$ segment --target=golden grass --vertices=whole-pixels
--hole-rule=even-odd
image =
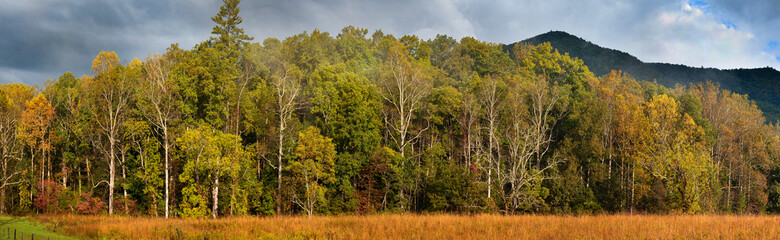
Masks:
[[[295,239],[780,239],[780,216],[687,215],[607,215],[585,216],[550,216],[528,215],[513,216],[487,215],[464,216],[456,215],[419,215],[407,214],[401,215],[338,216],[296,217],[287,216],[277,217],[240,217],[211,220],[181,219],[169,219],[134,217],[82,216],[75,215],[41,216],[36,218],[61,233],[87,239],[105,238],[116,239]]]

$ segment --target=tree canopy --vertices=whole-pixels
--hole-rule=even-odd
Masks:
[[[123,63],[115,52],[100,52],[92,63],[93,74],[77,77],[67,72],[40,89],[20,84],[0,84],[0,210],[4,213],[50,212],[129,214],[202,218],[239,215],[371,213],[375,212],[548,213],[648,212],[653,213],[756,213],[780,211],[780,124],[767,124],[763,113],[747,95],[740,95],[711,82],[696,82],[674,88],[637,80],[620,70],[597,76],[579,59],[557,51],[549,43],[519,45],[511,49],[469,37],[458,40],[442,34],[428,41],[413,35],[399,37],[348,25],[336,37],[316,29],[282,39],[269,38],[257,43],[242,30],[238,0],[226,0],[214,18],[213,37],[186,50],[173,45],[163,53]]]

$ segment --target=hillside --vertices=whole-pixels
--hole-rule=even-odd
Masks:
[[[659,63],[646,63],[627,53],[617,50],[602,47],[578,37],[561,31],[552,31],[519,42],[535,45],[545,42],[550,42],[552,46],[562,53],[567,53],[571,56],[582,59],[592,72],[598,75],[605,75],[611,70],[621,70],[639,80],[650,81],[655,81],[668,87],[672,87],[676,84],[688,85],[690,83],[710,80],[718,83],[724,88],[740,94],[748,94],[764,112],[768,122],[780,121],[780,72],[772,68],[744,69],[723,70],[712,68],[696,68],[677,64]],[[504,51],[510,50],[515,44],[504,45]]]

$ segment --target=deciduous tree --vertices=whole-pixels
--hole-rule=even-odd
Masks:
[[[43,94],[39,93],[38,95],[25,103],[25,110],[21,113],[20,129],[18,137],[27,145],[32,149],[31,153],[32,161],[35,161],[35,154],[32,152],[39,152],[41,157],[39,162],[40,172],[40,182],[44,181],[47,171],[49,179],[51,176],[51,163],[47,161],[47,154],[51,149],[52,136],[51,131],[52,125],[55,115],[54,109]],[[34,169],[29,170],[34,172]]]
[[[133,87],[137,78],[132,70],[119,64],[119,59],[115,52],[101,52],[93,61],[92,70],[96,75],[94,78],[88,79],[84,86],[87,90],[87,99],[94,122],[107,144],[97,143],[96,147],[102,151],[108,162],[109,174],[108,184],[109,188],[108,211],[109,215],[113,215],[113,200],[114,196],[116,159],[119,142],[121,136],[120,132],[123,122],[127,119],[131,102],[133,98]]]
[[[220,180],[224,177],[235,179],[249,155],[240,143],[239,136],[223,133],[207,126],[202,126],[196,129],[191,129],[184,132],[181,138],[177,140],[186,159],[184,171],[180,176],[181,181],[187,184],[186,188],[192,189],[183,194],[191,194],[184,198],[196,201],[194,205],[190,203],[185,204],[185,216],[204,217],[205,199],[200,191],[201,185],[209,186],[211,190],[212,203],[211,212],[212,218],[217,218],[219,201]],[[205,183],[200,182],[201,175],[207,178]]]
[[[296,159],[291,162],[288,168],[291,172],[294,186],[293,197],[293,201],[306,212],[309,217],[313,215],[317,203],[325,202],[326,185],[335,181],[335,164],[334,162],[336,154],[335,145],[331,141],[332,139],[322,136],[316,127],[310,127],[299,133],[297,145],[295,149],[295,153]]]
[[[179,86],[175,80],[170,78],[170,72],[176,63],[175,56],[179,50],[177,46],[172,46],[169,50],[171,54],[162,56],[156,54],[147,58],[145,65],[146,74],[141,80],[141,88],[137,91],[138,107],[145,118],[154,125],[156,130],[160,136],[164,159],[164,174],[165,192],[164,196],[165,202],[165,217],[169,217],[170,193],[170,177],[171,151],[174,143],[172,133],[172,129],[178,122],[180,114],[181,98]]]

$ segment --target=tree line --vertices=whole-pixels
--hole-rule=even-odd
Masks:
[[[69,72],[39,88],[20,84],[0,84],[0,212],[25,213],[135,214],[170,217],[214,217],[229,215],[322,214],[393,212],[581,213],[614,212],[689,213],[714,212],[754,213],[780,211],[780,125],[768,123],[753,101],[708,82],[668,88],[655,83],[638,81],[619,71],[596,77],[580,60],[557,52],[547,43],[535,46],[519,44],[506,53],[500,45],[466,37],[458,41],[442,34],[429,41],[410,35],[400,37],[350,26],[335,36],[316,30],[284,38],[255,42],[240,29],[239,0],[225,0],[214,20],[213,37],[186,51],[174,43],[163,53],[122,63],[115,52],[101,52],[92,62],[92,74],[78,78]]]

